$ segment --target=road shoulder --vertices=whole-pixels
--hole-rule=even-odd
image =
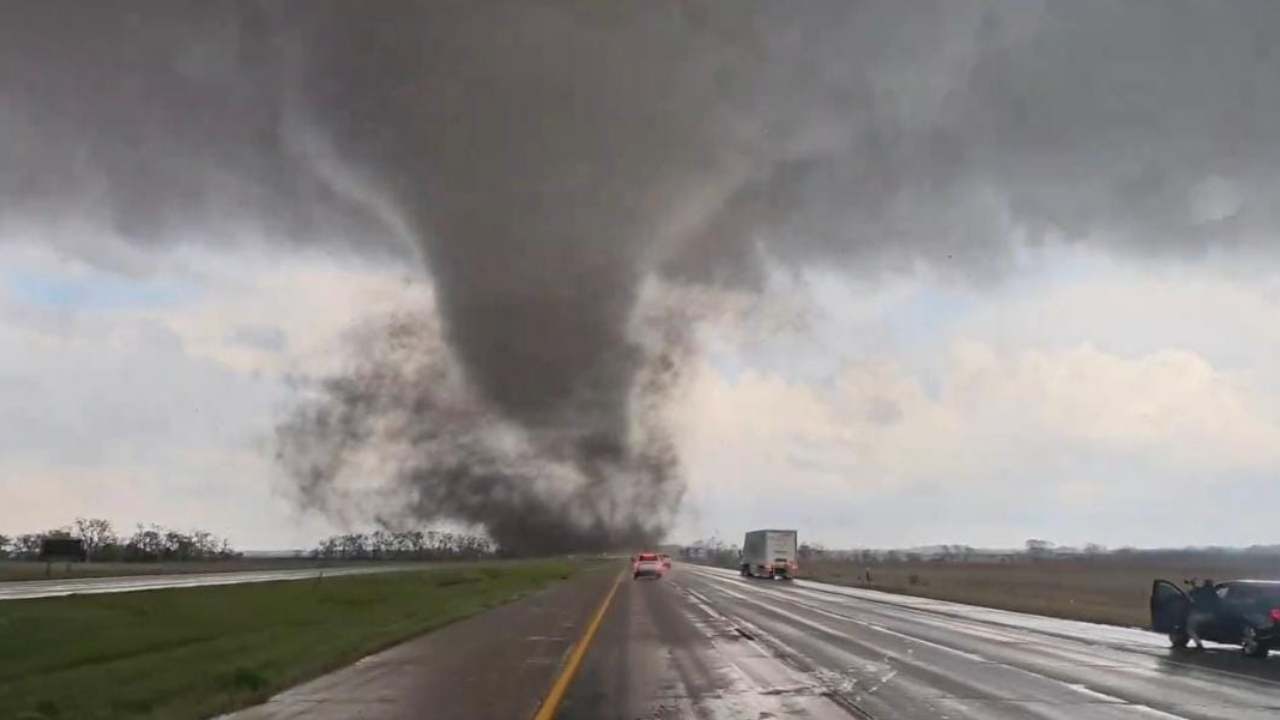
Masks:
[[[430,717],[434,720],[481,720],[531,717],[556,678],[565,657],[618,574],[614,563],[583,570],[574,578],[537,593],[461,621],[366,658],[350,666],[285,691],[258,706],[225,716],[220,720],[288,720],[305,717],[311,720],[346,720],[357,715],[364,720],[404,720]]]

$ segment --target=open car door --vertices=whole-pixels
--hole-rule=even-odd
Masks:
[[[1168,633],[1184,628],[1190,605],[1190,598],[1177,585],[1165,580],[1155,580],[1153,584],[1150,602],[1151,620],[1152,629],[1157,632]]]

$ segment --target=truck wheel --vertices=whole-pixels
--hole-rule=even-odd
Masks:
[[[1252,625],[1247,625],[1243,628],[1242,635],[1242,650],[1245,656],[1256,658],[1266,658],[1269,652],[1269,647],[1267,643],[1260,641],[1257,637],[1257,631]]]
[[[751,573],[749,565],[743,564],[740,569],[741,577],[750,577]]]
[[[1168,636],[1171,648],[1179,649],[1183,649],[1187,647],[1190,639],[1188,635],[1184,629],[1176,629],[1169,632]]]

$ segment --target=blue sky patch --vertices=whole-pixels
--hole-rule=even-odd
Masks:
[[[132,279],[109,273],[91,270],[74,274],[58,274],[28,269],[7,269],[0,272],[0,283],[11,295],[24,302],[45,307],[74,310],[112,310],[132,308],[165,308],[179,306],[192,302],[200,295],[197,288],[172,282],[153,279]]]
[[[884,321],[899,339],[912,343],[927,344],[937,342],[940,336],[945,336],[945,330],[966,315],[972,309],[972,301],[963,293],[949,289],[924,287],[885,312]]]

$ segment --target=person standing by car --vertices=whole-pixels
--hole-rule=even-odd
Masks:
[[[1204,650],[1200,631],[1205,625],[1213,622],[1218,610],[1218,596],[1212,579],[1205,579],[1201,585],[1193,590],[1190,597],[1192,603],[1187,622],[1187,634],[1195,642],[1197,649]]]

